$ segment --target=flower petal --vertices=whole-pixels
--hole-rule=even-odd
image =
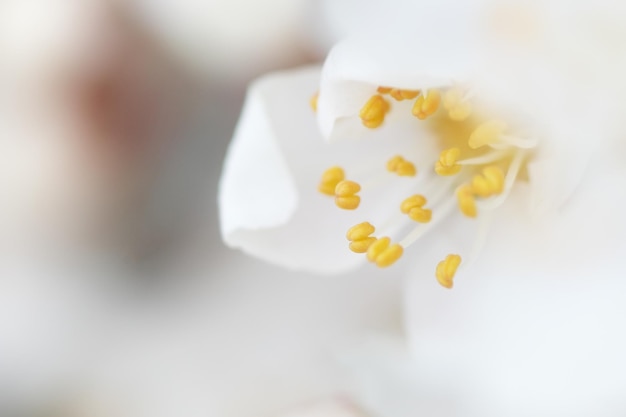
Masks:
[[[626,286],[623,279],[626,224],[623,220],[624,195],[614,193],[626,179],[623,167],[594,166],[566,207],[557,215],[540,222],[527,221],[521,208],[525,197],[522,192],[511,195],[512,203],[498,211],[491,238],[482,256],[470,269],[458,274],[453,292],[442,290],[428,273],[412,281],[407,295],[408,327],[414,354],[424,359],[419,372],[424,381],[434,378],[463,387],[454,399],[472,399],[463,405],[465,412],[472,415],[544,415],[546,410],[558,411],[562,415],[613,415],[609,411],[626,409],[621,389],[626,382],[626,362],[623,355],[626,339],[617,329],[622,328],[626,311],[624,300]]]
[[[404,34],[395,33],[388,36],[378,37],[371,35],[348,39],[336,45],[329,54],[323,68],[320,95],[318,103],[318,118],[323,136],[332,140],[344,135],[352,129],[343,125],[346,119],[356,118],[360,109],[379,85],[407,89],[424,89],[448,86],[455,81],[465,80],[471,73],[476,56],[472,54],[472,49],[467,47],[470,38],[460,40],[452,33],[439,36],[427,42],[422,42],[416,47],[410,40],[424,35],[409,32]],[[428,28],[422,28],[424,33],[428,33]]]
[[[372,202],[370,207],[359,208],[357,213],[339,210],[328,197],[317,192],[318,181],[325,169],[337,165],[369,164],[374,157],[384,173],[385,160],[405,148],[420,146],[411,138],[403,135],[387,138],[374,138],[359,144],[358,153],[351,141],[333,144],[325,143],[318,132],[314,114],[308,105],[311,95],[319,88],[319,68],[309,68],[268,76],[252,84],[243,113],[227,155],[220,186],[219,199],[222,235],[228,245],[240,248],[252,255],[286,267],[321,272],[338,272],[352,268],[362,263],[365,257],[350,253],[344,236],[348,228],[360,222],[375,219],[381,204],[388,208],[384,193],[377,199],[367,199]]]

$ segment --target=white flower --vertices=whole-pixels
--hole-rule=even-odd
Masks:
[[[260,257],[288,267],[335,273],[355,266],[363,259],[342,249],[350,226],[361,225],[348,233],[354,252],[367,252],[367,258],[385,268],[407,253],[412,258],[446,238],[451,242],[433,259],[448,259],[439,266],[438,280],[448,288],[461,258],[473,259],[482,245],[488,221],[503,215],[510,223],[530,219],[550,222],[578,185],[591,159],[606,151],[602,146],[611,142],[616,127],[611,118],[618,107],[606,82],[593,76],[595,56],[583,51],[571,51],[560,41],[561,31],[536,41],[538,23],[532,20],[519,28],[488,32],[499,35],[495,41],[469,29],[439,33],[435,38],[415,44],[409,41],[423,34],[437,33],[435,27],[424,23],[417,32],[396,30],[393,35],[368,34],[339,43],[330,53],[321,72],[314,68],[266,77],[252,86],[224,168],[220,196],[223,235],[227,243]],[[319,128],[305,102],[319,88],[319,97],[315,98]],[[524,207],[519,214],[509,200],[518,198]],[[331,199],[312,191],[317,188],[335,198],[338,209]],[[391,242],[380,237],[391,236]]]
[[[626,407],[621,390],[624,385],[626,340],[620,331],[626,311],[622,293],[626,227],[621,212],[626,202],[623,129],[621,98],[625,83],[618,74],[624,67],[624,56],[619,47],[623,14],[578,4],[564,10],[547,10],[546,14],[563,11],[567,19],[534,20],[536,16],[500,11],[498,36],[479,37],[475,31],[448,35],[420,25],[417,32],[435,37],[393,36],[374,26],[372,36],[349,40],[334,47],[320,73],[312,69],[266,77],[253,86],[226,163],[220,198],[225,241],[250,253],[292,268],[336,271],[353,266],[365,257],[348,252],[344,235],[350,226],[367,221],[403,245],[403,256],[394,263],[408,267],[410,278],[406,299],[406,328],[411,352],[405,362],[395,351],[386,359],[365,358],[353,367],[367,374],[367,366],[378,367],[364,378],[370,388],[355,397],[374,415],[401,417],[423,412],[445,416],[521,416],[622,415]],[[314,196],[323,170],[340,164],[347,178],[363,185],[357,210],[339,210],[330,197]],[[475,171],[467,168],[473,133],[482,126],[487,149],[480,158],[492,158],[505,179],[493,196],[481,197]],[[393,94],[411,96],[418,89],[428,102],[429,90],[437,90],[442,98],[434,114],[422,107],[421,121],[410,114],[419,96],[398,102],[378,86],[397,88]],[[461,148],[461,169],[448,177],[434,173],[441,152],[456,146]],[[385,171],[385,162],[397,153],[416,167],[417,177],[401,178]],[[443,291],[438,284],[450,285],[454,270],[435,272],[436,261],[457,253],[463,257],[453,291]],[[431,221],[414,223],[400,212],[401,201],[412,194],[424,194],[427,201],[413,217]],[[303,103],[319,82],[316,126]],[[376,95],[381,111],[359,114],[364,105]],[[441,160],[439,170],[457,171],[452,153]],[[465,184],[472,184],[459,203],[455,192]],[[476,219],[468,219],[472,201],[476,201]],[[374,189],[364,184],[371,179],[384,183]],[[357,204],[350,194],[339,205]],[[497,160],[500,151],[508,153],[509,160]],[[419,238],[410,245],[412,229]],[[271,163],[259,149],[273,156]]]

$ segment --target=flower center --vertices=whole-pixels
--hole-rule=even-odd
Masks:
[[[394,211],[402,216],[400,222],[404,224],[414,224],[410,231],[394,243],[385,233],[375,237],[377,229],[369,222],[362,222],[349,229],[346,234],[351,252],[366,254],[368,260],[380,267],[388,267],[401,258],[405,250],[441,220],[457,213],[469,220],[488,215],[505,201],[537,142],[516,132],[504,121],[485,117],[476,107],[471,91],[457,87],[445,89],[407,90],[390,87],[377,87],[358,113],[364,128],[375,129],[383,125],[388,114],[394,110],[393,101],[413,100],[410,113],[436,138],[440,155],[433,155],[432,165],[428,167],[417,167],[415,155],[397,155],[369,169],[370,173],[379,178],[382,174],[386,183],[396,177],[415,178],[419,175],[427,175],[426,187],[416,187],[402,199],[390,203],[397,205]],[[361,191],[370,186],[351,179],[352,174],[341,166],[333,166],[323,172],[318,189],[322,194],[333,197],[337,208],[345,210],[357,210],[361,205]],[[461,255],[449,254],[435,267],[435,276],[442,286],[452,289],[454,277],[461,264]],[[312,109],[316,112],[317,100],[317,94],[311,100]],[[393,229],[391,220],[381,228]]]

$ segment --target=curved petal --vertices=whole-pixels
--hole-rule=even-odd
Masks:
[[[461,388],[453,400],[460,400],[467,415],[546,415],[546,410],[551,410],[550,415],[620,415],[626,410],[621,388],[626,384],[626,363],[623,353],[626,348],[626,339],[621,331],[626,315],[626,285],[623,279],[626,225],[621,209],[626,202],[626,196],[614,193],[626,179],[626,173],[622,167],[594,166],[568,204],[557,216],[531,222],[518,207],[524,202],[522,192],[511,196],[514,200],[507,213],[500,212],[494,221],[493,234],[480,258],[469,273],[460,272],[452,292],[438,288],[435,280],[422,277],[411,281],[407,297],[407,325],[414,353],[423,360],[418,372],[425,381],[435,378]]]
[[[348,228],[363,221],[386,220],[386,212],[379,209],[381,205],[389,209],[387,195],[405,191],[415,183],[394,178],[401,183],[399,190],[393,187],[374,198],[369,198],[367,190],[363,190],[363,198],[370,202],[355,212],[338,210],[328,197],[317,192],[318,181],[325,169],[337,165],[346,165],[348,176],[357,171],[377,171],[369,168],[379,163],[381,175],[393,176],[384,171],[385,161],[404,149],[426,149],[411,137],[397,134],[394,130],[382,130],[366,141],[360,141],[357,149],[352,141],[329,144],[323,141],[316,126],[314,114],[308,105],[311,95],[319,88],[319,68],[308,68],[268,76],[254,83],[249,92],[243,113],[227,155],[220,185],[219,202],[222,235],[228,245],[240,248],[252,255],[289,268],[323,272],[337,272],[349,269],[361,264],[365,258],[349,252],[344,235]],[[425,158],[430,153],[422,152]]]
[[[320,95],[318,103],[318,119],[322,133],[327,138],[334,139],[354,131],[343,124],[348,119],[357,117],[359,110],[375,91],[378,86],[389,86],[406,89],[424,89],[449,86],[455,81],[465,80],[472,71],[476,56],[468,46],[471,41],[468,36],[461,42],[454,33],[443,34],[428,42],[420,43],[417,48],[410,40],[424,35],[419,33],[403,31],[406,33],[380,37],[371,34],[356,38],[351,38],[337,44],[328,55],[323,68]],[[419,29],[428,34],[428,27]],[[395,116],[392,110],[390,117]]]

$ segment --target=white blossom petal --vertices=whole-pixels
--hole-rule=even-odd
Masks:
[[[450,86],[453,82],[465,80],[472,71],[475,59],[471,48],[467,47],[471,39],[461,42],[455,37],[455,33],[439,36],[430,42],[424,42],[414,46],[410,40],[419,37],[419,33],[409,32],[403,34],[395,33],[389,36],[377,37],[369,34],[359,38],[351,38],[339,43],[331,50],[324,64],[318,108],[318,118],[322,135],[332,140],[356,132],[352,125],[345,126],[345,122],[356,119],[359,111],[378,86],[389,86],[406,89],[423,89]]]
[[[557,215],[532,222],[518,207],[524,197],[522,192],[515,195],[507,213],[498,213],[494,220],[493,231],[482,255],[473,265],[470,273],[459,272],[453,292],[443,290],[426,274],[411,281],[407,297],[407,326],[415,357],[422,358],[417,372],[425,382],[435,378],[445,385],[454,384],[460,391],[452,394],[452,401],[460,401],[465,415],[518,415],[522,416],[621,415],[626,409],[622,388],[626,382],[626,362],[623,355],[626,339],[620,330],[626,317],[625,284],[623,279],[626,224],[621,209],[626,202],[626,196],[615,192],[626,179],[623,167],[594,165],[568,203]],[[431,250],[444,253],[445,249],[435,243]]]
[[[337,272],[355,267],[365,259],[350,252],[344,236],[348,228],[360,222],[387,216],[380,206],[389,208],[386,197],[390,193],[403,193],[411,184],[379,194],[356,213],[339,210],[330,198],[317,192],[318,182],[325,169],[336,165],[349,166],[348,175],[357,170],[370,169],[371,164],[378,163],[383,173],[386,160],[405,149],[420,146],[411,138],[390,130],[379,133],[390,137],[376,137],[360,143],[357,149],[352,141],[330,144],[323,141],[315,122],[315,116],[309,106],[309,99],[318,88],[320,71],[316,67],[268,76],[258,81],[251,87],[243,113],[227,156],[220,187],[219,200],[222,236],[228,245],[240,248],[252,255],[286,267],[321,272]],[[424,159],[429,152],[423,152]],[[401,124],[398,129],[406,128]]]

